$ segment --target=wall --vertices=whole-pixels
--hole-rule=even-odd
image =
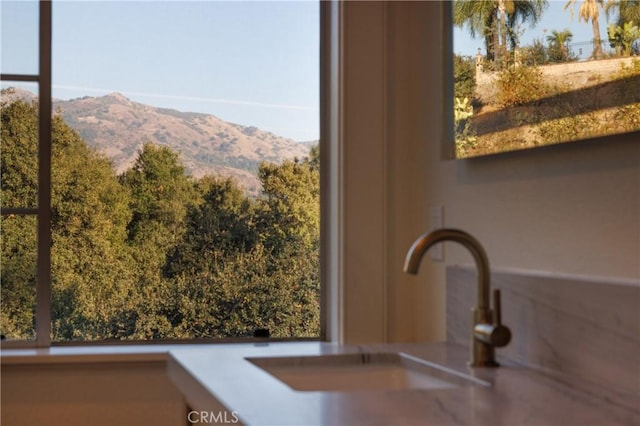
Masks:
[[[428,228],[428,206],[444,205],[446,226],[462,228],[475,235],[484,245],[493,266],[605,277],[638,278],[640,274],[640,145],[636,135],[462,161],[443,161],[441,151],[443,110],[442,39],[440,23],[441,2],[346,2],[347,21],[353,17],[347,54],[355,55],[341,71],[346,107],[338,127],[349,148],[343,152],[337,175],[345,192],[337,199],[342,205],[335,215],[348,218],[336,250],[344,251],[337,277],[344,284],[344,295],[340,295],[344,318],[341,342],[422,341],[445,340],[445,266],[471,262],[470,256],[457,246],[446,245],[445,262],[435,263],[424,258],[417,278],[402,273],[403,259],[412,241]],[[146,424],[145,417],[151,411],[169,423],[184,413],[177,408],[180,402],[161,371],[145,373],[125,366],[112,370],[78,370],[69,377],[68,371],[23,371],[23,377],[3,369],[3,420],[25,414],[36,404],[42,404],[36,414],[42,419],[61,419],[61,424],[73,424],[60,415],[63,406],[83,419],[97,412],[105,424],[128,424],[121,415],[138,414],[129,424]],[[28,389],[40,388],[52,389],[60,405],[55,407]],[[51,421],[37,421],[25,416],[25,424],[55,424]],[[18,398],[7,413],[11,396]]]
[[[390,192],[391,205],[388,217],[389,263],[387,337],[390,341],[419,340],[445,340],[445,266],[460,263],[472,263],[471,257],[460,247],[450,244],[445,245],[445,263],[430,262],[425,255],[418,278],[404,276],[400,271],[406,251],[415,237],[426,230],[429,206],[444,206],[444,226],[466,229],[483,243],[493,267],[508,268],[594,276],[639,279],[640,272],[640,133],[462,161],[442,161],[443,78],[441,68],[440,2],[391,2],[388,11],[390,29],[388,53],[393,60],[387,85],[393,96],[393,109],[389,116],[389,183],[397,193]]]
[[[577,80],[583,82],[590,77],[596,75],[604,77],[609,74],[618,72],[621,66],[631,67],[633,63],[638,58],[632,57],[608,59],[594,61],[588,61],[570,62],[538,66],[545,77],[556,77],[562,80],[569,74],[573,82]],[[490,83],[499,72],[485,72],[479,71],[476,76],[476,82]]]
[[[624,424],[635,425],[640,424],[640,332],[640,281],[636,280],[607,278],[603,281],[593,277],[539,273],[519,270],[494,270],[491,275],[491,287],[500,289],[502,303],[501,320],[511,331],[512,337],[508,346],[496,348],[496,357],[500,363],[525,365],[570,386],[580,388],[595,403],[605,403],[611,407],[608,415]],[[469,308],[474,305],[477,296],[475,267],[447,267],[447,340],[468,347],[473,323]]]
[[[180,394],[166,376],[166,361],[144,362],[76,362],[69,363],[25,364],[19,365],[3,363],[1,372],[2,383],[0,423],[4,425],[90,426],[137,425],[177,426],[186,424],[186,407]]]

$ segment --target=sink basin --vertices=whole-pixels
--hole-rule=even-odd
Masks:
[[[402,352],[395,353],[360,353],[331,355],[259,358],[245,358],[294,389],[300,391],[343,391],[376,390],[429,389],[445,389],[471,385],[490,386],[490,383],[427,361]]]

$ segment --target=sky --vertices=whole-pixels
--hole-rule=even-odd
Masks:
[[[135,101],[179,110],[212,114],[231,122],[253,126],[299,141],[317,140],[319,136],[319,9],[317,0],[273,1],[86,1],[53,1],[53,97],[65,99],[119,92]],[[37,2],[0,0],[2,73],[37,73]],[[535,38],[544,39],[552,30],[569,28],[573,34],[573,42],[592,40],[591,25],[577,20],[577,9],[581,0],[576,1],[574,17],[563,9],[566,1],[550,1],[541,21],[535,28],[523,26],[522,45],[529,44]],[[482,38],[472,39],[466,28],[454,30],[454,53],[474,56],[483,45]],[[606,20],[603,13],[600,26],[602,38],[606,38]]]
[[[135,101],[185,111],[213,114],[227,121],[260,128],[299,141],[317,140],[319,136],[319,7],[317,1],[268,2],[264,1],[108,1],[67,1],[53,3],[53,97],[65,99],[119,92]],[[37,73],[37,2],[17,2],[2,0],[0,7],[2,30],[2,73]]]

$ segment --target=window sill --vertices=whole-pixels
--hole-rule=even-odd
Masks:
[[[199,343],[135,344],[130,345],[124,344],[117,344],[65,346],[54,346],[49,348],[9,349],[0,349],[0,364],[7,365],[63,364],[84,363],[146,362],[166,362],[169,351],[177,349],[199,349],[217,347],[224,345],[248,345],[262,344],[252,340],[248,342],[239,342],[231,343],[227,342]],[[270,340],[269,343],[277,343],[279,340]]]
[[[33,349],[0,349],[0,364],[5,365],[63,364],[82,363],[127,362],[166,362],[168,351],[178,345],[112,345],[89,346],[56,347]]]

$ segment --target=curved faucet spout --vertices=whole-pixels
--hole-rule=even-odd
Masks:
[[[454,241],[463,245],[471,252],[476,264],[478,280],[478,294],[477,305],[478,309],[489,309],[490,305],[490,281],[489,262],[485,251],[479,241],[465,231],[454,229],[445,228],[426,233],[417,238],[410,248],[407,254],[404,265],[404,271],[411,274],[417,274],[420,262],[423,256],[428,249],[439,242],[448,241]]]
[[[471,351],[469,365],[473,367],[494,367],[499,365],[495,360],[494,347],[499,347],[507,345],[511,338],[510,330],[505,326],[501,324],[500,305],[500,292],[496,289],[494,293],[494,308],[495,312],[491,310],[489,298],[490,288],[490,275],[488,258],[481,244],[469,234],[461,230],[444,228],[423,234],[413,243],[408,252],[405,260],[404,271],[413,274],[417,273],[421,259],[427,250],[436,243],[447,241],[455,241],[466,247],[474,257],[477,269],[478,283],[478,293],[476,307],[472,310],[473,320],[473,326],[471,332]]]

